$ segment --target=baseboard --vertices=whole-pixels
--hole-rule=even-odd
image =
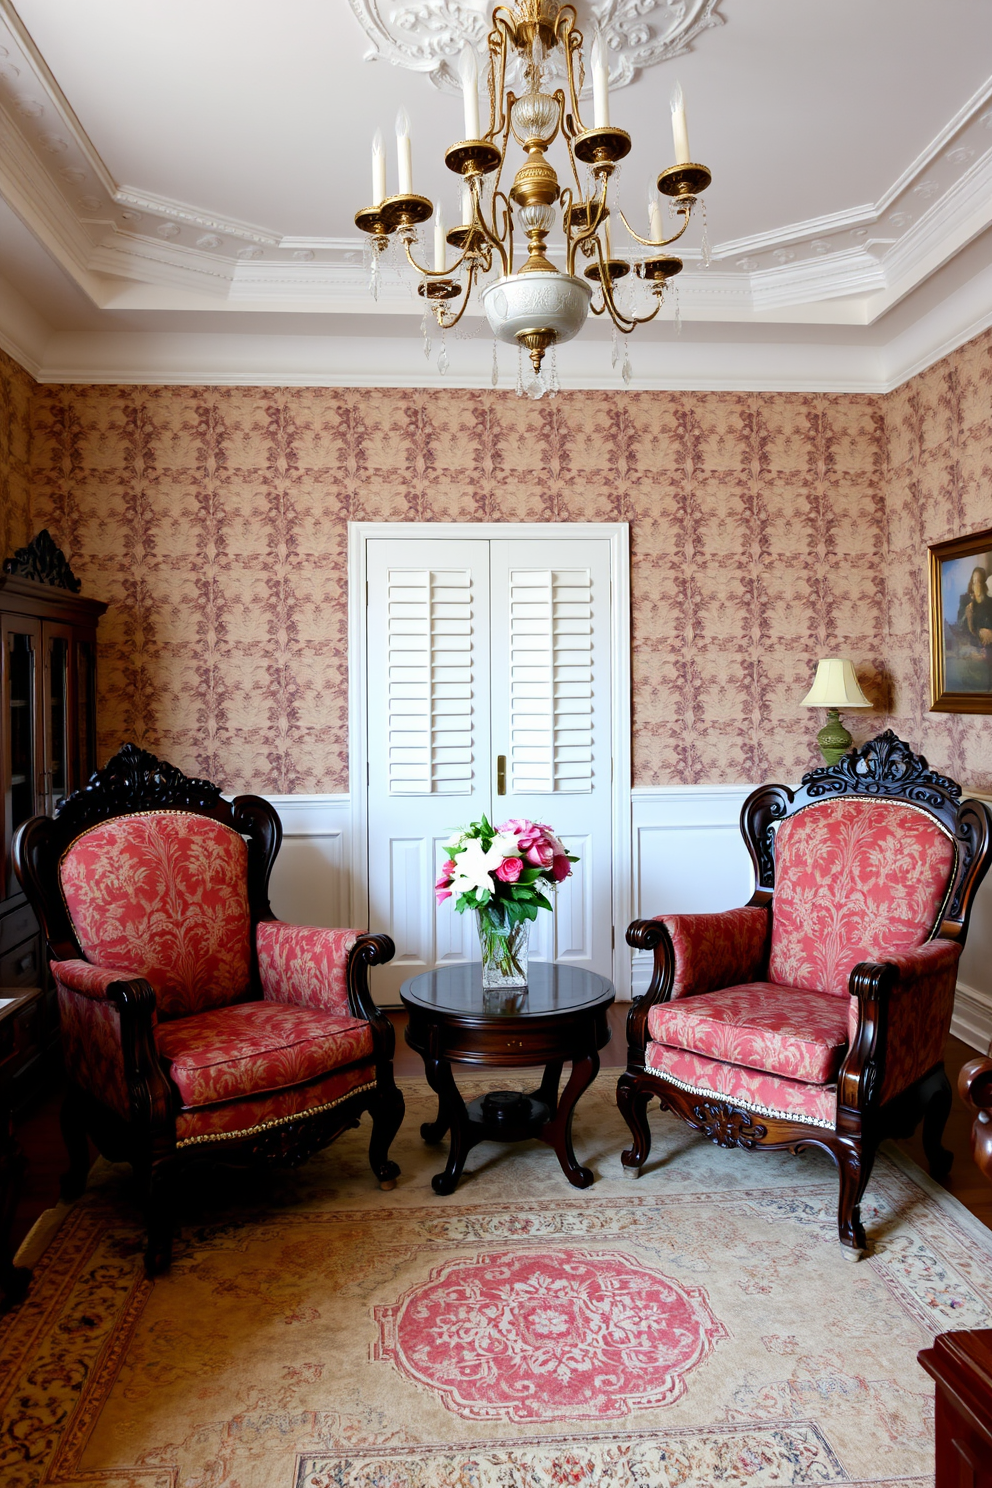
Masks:
[[[951,1027],[952,1034],[981,1053],[986,1053],[992,1044],[992,994],[978,990],[958,981]]]

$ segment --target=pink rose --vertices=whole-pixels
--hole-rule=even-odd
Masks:
[[[571,864],[567,856],[560,854],[555,854],[552,863],[552,872],[556,882],[561,882],[571,874]]]
[[[451,889],[441,886],[440,881],[435,891],[437,904],[442,903],[446,898],[451,897]]]
[[[530,830],[534,827],[533,823],[524,819],[510,819],[497,827],[497,831],[501,833],[517,835]]]
[[[456,871],[456,864],[453,859],[448,859],[442,866],[441,872],[442,876],[451,875]]]
[[[527,848],[525,856],[528,862],[534,866],[544,869],[551,867],[553,859],[553,851],[550,845],[544,840],[543,835],[539,839]]]
[[[496,878],[507,883],[514,883],[518,881],[523,868],[522,859],[515,857],[506,857],[495,871]]]

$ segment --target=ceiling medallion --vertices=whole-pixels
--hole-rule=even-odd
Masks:
[[[400,0],[349,0],[352,10],[371,43],[365,60],[381,59],[412,71],[426,73],[434,85],[451,92],[460,90],[457,59],[465,45],[482,50],[489,27],[488,10],[492,0]],[[610,87],[622,87],[634,80],[640,70],[684,54],[703,30],[723,24],[723,17],[717,13],[720,0],[578,0],[578,20],[591,31],[600,30],[608,52]]]
[[[368,236],[372,296],[379,294],[379,257],[392,242],[420,277],[426,353],[430,357],[429,311],[443,332],[438,371],[448,369],[444,332],[458,324],[476,290],[496,341],[520,348],[517,392],[536,398],[557,393],[556,347],[580,334],[588,314],[608,317],[614,328],[614,366],[618,355],[616,333],[627,335],[659,314],[669,282],[683,269],[682,260],[663,251],[685,233],[700,196],[712,180],[709,168],[691,159],[681,87],[671,97],[675,163],[660,171],[646,201],[647,237],[639,234],[609,194],[616,167],[631,152],[631,135],[610,123],[608,50],[602,33],[596,34],[590,57],[594,120],[591,128],[581,118],[580,93],[585,72],[584,40],[573,5],[555,0],[518,0],[494,9],[485,45],[487,125],[483,130],[477,46],[464,46],[459,63],[464,112],[464,137],[448,146],[444,163],[461,181],[458,225],[447,230],[441,207],[414,190],[410,121],[402,108],[396,122],[397,188],[387,194],[387,160],[380,131],[372,142],[372,203],[355,214],[356,227]],[[420,263],[419,227],[433,217],[434,267]],[[563,186],[546,153],[558,140],[565,146],[568,181]],[[504,165],[515,144],[526,156],[512,178],[503,182]],[[668,199],[678,227],[666,238],[658,192]],[[565,272],[549,259],[546,239],[556,228],[563,240],[556,255]],[[630,384],[630,361],[625,348],[621,376]],[[508,86],[508,75],[522,78],[520,94]],[[524,384],[524,351],[534,369]],[[498,360],[494,344],[493,386],[499,381]],[[704,214],[703,256],[708,261]],[[550,348],[550,370],[543,362]]]

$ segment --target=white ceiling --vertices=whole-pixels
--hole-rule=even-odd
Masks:
[[[354,213],[369,196],[369,140],[404,103],[413,121],[415,186],[455,215],[458,184],[443,165],[444,147],[462,134],[460,101],[421,73],[366,58],[370,44],[357,14],[444,10],[445,0],[210,0],[86,0],[0,0],[0,342],[43,379],[427,383],[441,379],[423,356],[417,323],[423,306],[397,271],[388,274],[378,302],[371,300]],[[646,182],[672,160],[667,99],[677,77],[687,98],[693,155],[714,171],[706,201],[714,261],[702,265],[698,224],[686,234],[679,338],[669,317],[632,337],[635,385],[889,387],[992,319],[992,3],[972,0],[689,0],[688,10],[723,22],[703,28],[683,55],[644,68],[613,94],[612,115],[635,139],[620,180],[620,202],[644,231]],[[614,386],[606,334],[597,324],[560,354],[564,384]],[[449,384],[487,382],[492,351],[481,321],[465,317],[470,339],[451,342]],[[638,0],[647,22],[679,13],[669,0]],[[594,0],[607,19],[630,8],[631,0]],[[483,0],[463,0],[462,12],[478,11],[482,27]]]

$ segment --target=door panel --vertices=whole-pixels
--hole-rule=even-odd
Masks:
[[[494,824],[518,816],[549,823],[580,861],[556,894],[555,914],[540,913],[531,937],[532,958],[562,960],[612,974],[612,849],[610,546],[608,539],[504,540],[439,538],[435,540],[373,540],[368,543],[368,799],[370,928],[387,929],[397,943],[394,962],[374,975],[377,999],[394,1004],[402,981],[438,963],[478,958],[474,916],[456,914],[450,900],[435,907],[432,883],[446,855],[442,843],[459,828],[485,813]],[[506,758],[505,782],[496,766],[499,755]]]
[[[490,808],[489,646],[489,545],[487,541],[385,541],[368,543],[368,736],[369,924],[374,930],[388,929],[397,944],[393,963],[375,972],[375,995],[380,1002],[397,1003],[401,981],[444,960],[471,960],[477,944],[472,919],[453,914],[449,904],[436,908],[433,887],[446,838]]]
[[[549,824],[580,861],[556,892],[555,917],[541,914],[531,937],[534,958],[565,961],[612,976],[612,802],[610,545],[606,539],[493,540],[491,542],[493,751],[507,756],[507,794],[500,798],[494,775],[494,819],[527,818]]]

